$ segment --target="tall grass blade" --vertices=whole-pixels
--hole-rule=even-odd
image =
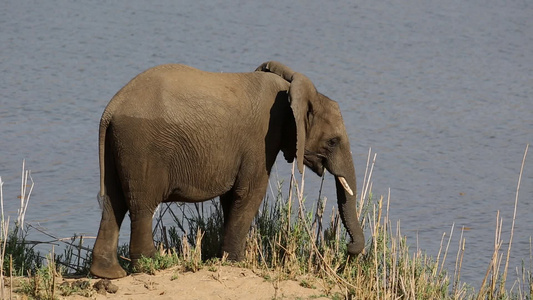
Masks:
[[[506,281],[509,262],[511,249],[514,233],[515,221],[516,217],[519,194],[523,171],[527,155],[529,146],[527,143],[524,153],[522,161],[519,175],[518,180],[515,196],[514,209],[511,230],[509,243],[507,251],[506,261],[500,287],[501,291],[505,290],[505,283]]]
[[[30,198],[32,192],[34,187],[34,182],[31,176],[31,171],[25,169],[25,160],[23,160],[22,167],[21,185],[20,202],[20,207],[18,210],[17,226],[24,230],[24,221],[27,208]],[[28,184],[28,178],[31,182],[31,185]],[[28,185],[30,187],[28,192]]]

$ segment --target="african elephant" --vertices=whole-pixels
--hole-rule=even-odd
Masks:
[[[357,217],[355,196],[356,178],[348,138],[338,104],[317,91],[309,79],[278,62],[265,62],[252,73],[214,73],[202,71],[185,65],[171,64],[154,67],[136,76],[113,97],[103,112],[99,129],[100,188],[99,196],[103,209],[99,232],[94,246],[91,273],[97,277],[116,278],[125,276],[126,272],[119,266],[116,254],[120,226],[127,211],[130,211],[131,227],[130,255],[134,264],[142,256],[151,256],[156,253],[152,237],[152,216],[159,203],[172,201],[191,202],[205,201],[220,196],[224,219],[222,251],[227,253],[230,260],[243,259],[246,236],[266,191],[269,175],[278,153],[282,151],[286,160],[291,163],[296,157],[298,169],[301,173],[305,165],[321,177],[325,169],[335,176],[337,195],[340,214],[351,240],[348,246],[348,254],[357,255],[364,247],[364,236]]]

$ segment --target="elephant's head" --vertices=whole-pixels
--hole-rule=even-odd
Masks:
[[[338,104],[324,95],[318,92],[309,78],[302,74],[294,71],[279,62],[270,61],[259,66],[256,71],[272,72],[282,77],[290,83],[288,94],[296,127],[296,135],[292,144],[296,147],[291,151],[284,149],[285,158],[291,161],[296,155],[298,170],[302,173],[304,164],[321,177],[326,169],[335,177],[339,210],[342,220],[351,238],[351,242],[348,245],[348,253],[352,255],[360,254],[364,247],[364,236],[358,220],[356,209],[356,180],[354,166],[347,134]],[[293,153],[292,157],[286,153]]]

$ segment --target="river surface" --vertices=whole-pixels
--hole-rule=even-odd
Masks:
[[[508,242],[519,172],[526,144],[533,142],[533,3],[528,0],[507,1],[485,0],[459,1],[262,1],[112,1],[5,1],[0,12],[0,175],[4,184],[5,211],[14,219],[19,204],[20,170],[24,158],[35,182],[25,221],[62,238],[78,234],[96,236],[101,214],[95,197],[99,188],[97,145],[98,122],[108,100],[136,74],[152,66],[165,63],[183,63],[214,72],[250,72],[266,60],[278,60],[309,76],[320,91],[339,102],[350,138],[360,185],[362,181],[369,147],[378,155],[373,177],[373,196],[391,194],[390,217],[393,224],[400,219],[402,231],[414,249],[418,247],[433,256],[437,255],[442,234],[456,224],[449,255],[449,266],[453,268],[461,228],[465,227],[466,248],[461,272],[463,280],[478,288],[492,254],[497,211],[503,220],[503,239]],[[529,153],[521,183],[511,257],[511,274],[524,260],[529,264],[530,240],[533,230],[533,153]],[[316,199],[315,188],[321,180],[307,171],[306,193],[310,199]],[[325,195],[335,200],[333,179],[327,175]],[[279,159],[278,176],[286,178],[291,166]],[[128,237],[125,228],[120,235]]]

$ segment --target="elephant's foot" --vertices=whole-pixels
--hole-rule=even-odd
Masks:
[[[151,246],[153,247],[149,247],[149,250],[139,252],[142,254],[140,254],[133,252],[132,254],[130,251],[131,266],[132,266],[131,270],[134,272],[141,272],[142,268],[141,264],[140,263],[141,258],[155,258],[156,256],[157,251],[156,251],[155,247]]]
[[[236,262],[240,262],[244,260],[245,258],[245,256],[244,251],[238,251],[231,249],[224,249],[224,247],[223,246],[220,257],[221,258],[225,256],[227,261]]]
[[[121,278],[127,276],[126,271],[117,263],[119,262],[111,263],[103,259],[98,259],[94,257],[93,262],[90,269],[91,274],[97,277],[109,279],[114,279]]]

